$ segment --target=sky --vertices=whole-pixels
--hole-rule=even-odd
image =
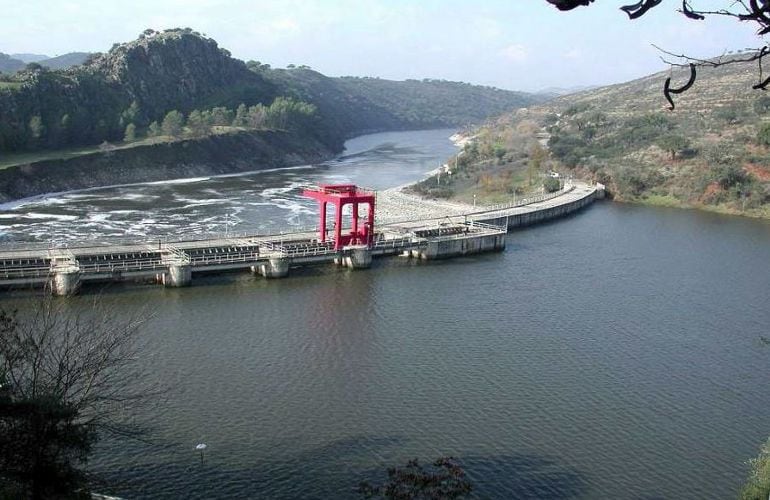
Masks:
[[[733,50],[761,46],[763,41],[755,35],[754,26],[725,18],[691,21],[675,11],[678,0],[667,0],[638,20],[631,21],[617,8],[631,0],[599,0],[593,6],[562,13],[543,0],[133,0],[124,3],[109,0],[0,0],[0,52],[57,55],[74,51],[96,52],[109,50],[113,43],[133,40],[146,28],[190,27],[214,39],[237,58],[258,60],[276,67],[305,64],[329,76],[370,76],[397,80],[431,78],[467,82],[513,90],[536,91],[551,87],[567,88],[623,82],[667,68],[653,43],[667,50],[696,57],[711,57]],[[702,7],[733,3],[727,0],[700,0]]]

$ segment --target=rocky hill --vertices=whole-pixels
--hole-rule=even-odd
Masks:
[[[463,169],[455,187],[447,187],[443,195],[454,196],[473,191],[480,195],[509,195],[514,191],[539,187],[548,171],[593,179],[605,183],[614,197],[620,200],[706,209],[764,217],[770,216],[770,95],[750,88],[760,76],[755,64],[731,64],[715,68],[700,68],[694,87],[675,97],[676,109],[670,112],[662,91],[665,79],[672,75],[674,88],[687,81],[689,72],[659,73],[626,83],[591,90],[555,99],[547,103],[510,113],[478,130],[476,140],[458,160]]]

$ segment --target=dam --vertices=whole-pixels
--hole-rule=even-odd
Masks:
[[[165,238],[146,241],[116,242],[110,240],[62,245],[27,244],[0,248],[0,288],[44,287],[56,295],[72,295],[84,284],[129,281],[156,283],[171,287],[192,285],[194,274],[240,271],[248,271],[269,279],[287,277],[291,268],[332,264],[355,269],[369,268],[373,258],[393,256],[429,260],[504,250],[507,230],[561,217],[580,209],[603,195],[603,186],[568,182],[561,191],[525,198],[508,204],[451,213],[439,218],[421,218],[418,206],[401,221],[377,222],[375,216],[378,193],[352,185],[327,185],[305,190],[305,196],[319,201],[320,219],[317,231],[302,231],[280,234],[236,234],[205,238]],[[327,204],[334,205],[334,219],[329,227],[327,220]],[[364,205],[365,222],[359,221],[359,205]]]

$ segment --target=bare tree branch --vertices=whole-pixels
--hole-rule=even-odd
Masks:
[[[660,57],[665,63],[675,67],[689,67],[691,71],[691,78],[685,86],[675,89],[670,88],[671,78],[667,79],[664,84],[663,94],[670,105],[671,110],[676,109],[671,94],[681,93],[689,89],[695,81],[697,67],[710,67],[714,68],[729,64],[742,63],[758,61],[759,73],[759,82],[751,88],[764,91],[770,84],[770,77],[763,80],[762,67],[762,60],[769,53],[767,44],[752,50],[751,54],[745,57],[733,56],[726,59],[724,55],[713,59],[701,59],[681,54],[676,54],[653,45],[658,50],[665,55],[677,59],[679,62],[664,57]],[[682,0],[681,8],[676,10],[689,19],[695,21],[705,20],[709,16],[727,16],[742,22],[752,22],[758,26],[757,34],[761,36],[770,33],[770,0],[733,0],[727,8],[707,10],[693,7],[693,0]],[[660,5],[663,0],[639,0],[638,2],[619,7],[632,20],[640,18],[651,9]],[[561,10],[571,10],[581,6],[589,6],[592,0],[545,0]]]
[[[85,475],[75,466],[86,458],[94,442],[104,433],[141,439],[148,427],[131,418],[139,407],[155,401],[166,392],[165,388],[152,380],[137,361],[144,348],[139,342],[138,332],[150,316],[142,311],[125,319],[100,298],[87,307],[75,309],[71,304],[46,296],[37,306],[24,313],[0,310],[0,480],[10,478],[29,489],[28,495],[34,498],[57,496],[75,484],[82,486]],[[49,483],[57,483],[60,490],[54,491]]]

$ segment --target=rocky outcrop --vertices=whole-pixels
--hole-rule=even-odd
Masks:
[[[138,39],[127,43],[116,44],[107,54],[96,56],[89,65],[104,74],[107,80],[121,86],[131,101],[136,101],[141,109],[148,112],[155,111],[156,115],[147,118],[160,119],[168,110],[175,109],[185,112],[198,107],[207,102],[233,107],[243,102],[270,102],[279,95],[275,86],[256,73],[249,70],[243,61],[233,58],[227,50],[220,48],[215,40],[203,36],[189,29],[173,29],[161,33],[148,30]],[[230,96],[228,91],[234,88],[248,88],[251,98],[243,100],[241,95]]]
[[[57,192],[109,185],[158,181],[179,178],[218,175],[315,163],[328,159],[335,154],[326,145],[287,132],[265,131],[253,131],[215,135],[203,138],[141,146],[87,155],[67,160],[50,160],[12,167],[0,171],[0,201],[5,202],[52,192]]]

